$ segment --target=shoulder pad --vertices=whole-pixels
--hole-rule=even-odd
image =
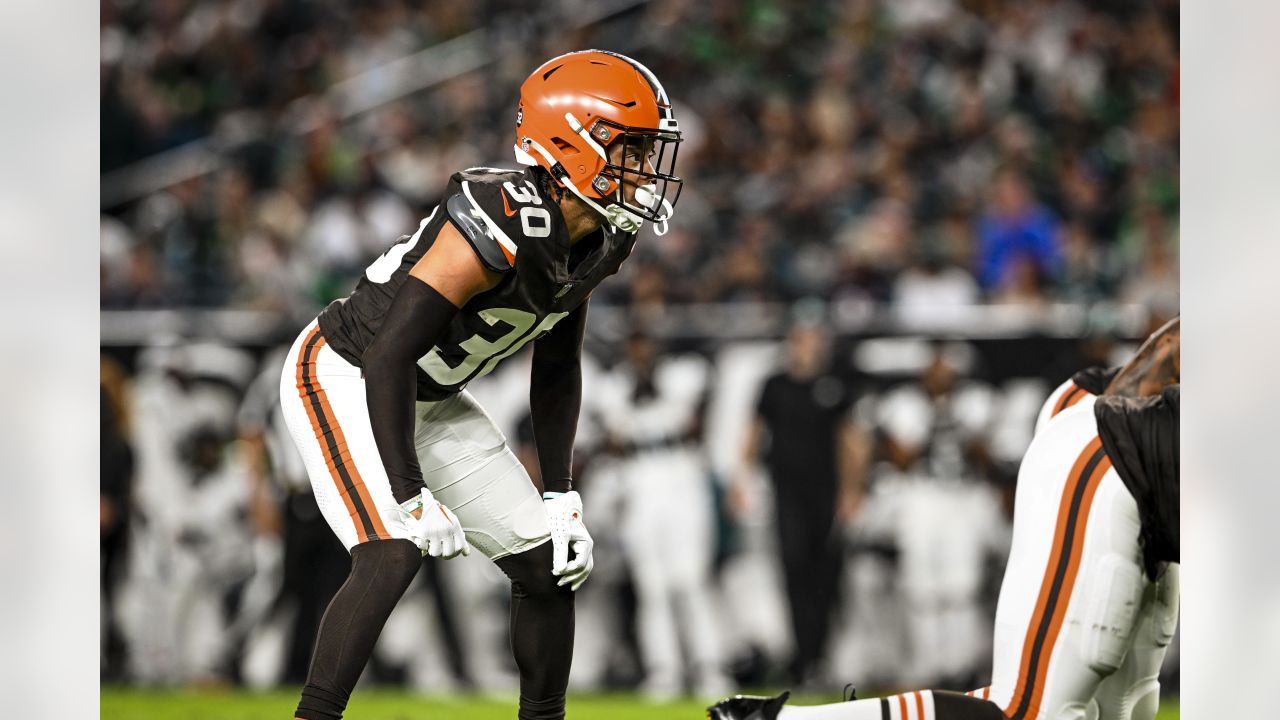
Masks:
[[[494,272],[505,273],[514,266],[516,251],[516,246],[503,230],[467,192],[454,194],[446,202],[446,209],[449,219],[462,235],[471,245],[484,265]]]
[[[523,172],[519,170],[478,166],[455,172],[451,180],[458,182],[467,181],[473,183],[489,183],[500,184],[507,181],[517,182],[523,177]]]

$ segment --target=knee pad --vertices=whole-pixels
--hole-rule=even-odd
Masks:
[[[1144,582],[1141,568],[1133,561],[1115,554],[1110,554],[1100,559],[1096,570],[1082,587],[1087,593],[1081,598],[1085,606],[1079,620],[1080,641],[1077,647],[1081,661],[1104,678],[1119,668],[1125,656],[1141,602]],[[1080,717],[1085,717],[1083,704]]]

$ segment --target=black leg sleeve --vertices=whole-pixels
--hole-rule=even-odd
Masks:
[[[1006,720],[998,706],[989,701],[955,692],[932,690],[936,720]]]
[[[397,539],[371,541],[353,547],[351,570],[347,580],[334,596],[321,621],[308,677],[295,716],[307,720],[335,720],[341,718],[351,692],[370,657],[377,639],[392,611],[422,565],[421,552],[411,541]]]
[[[552,543],[548,542],[528,551],[497,560],[497,564],[512,581],[511,636],[513,652],[520,675],[520,695],[519,720],[562,720],[565,716],[565,697],[572,658],[574,634],[574,593],[566,586],[556,586],[557,578],[551,574],[552,560]]]

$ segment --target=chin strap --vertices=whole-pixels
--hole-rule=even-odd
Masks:
[[[661,236],[666,234],[669,228],[668,223],[669,219],[674,215],[674,208],[671,202],[663,198],[662,201],[665,212],[657,223],[655,223],[654,231],[656,235]]]
[[[571,180],[546,149],[532,139],[526,138],[525,142],[546,160],[557,180],[587,205],[604,217],[609,224],[624,232],[631,233],[636,232],[642,227],[644,220],[621,205],[603,206],[584,194]],[[517,145],[517,159],[523,162],[525,158],[534,159]],[[525,164],[538,164],[534,162]]]

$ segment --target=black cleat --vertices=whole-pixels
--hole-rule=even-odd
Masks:
[[[707,713],[708,720],[776,720],[780,710],[789,697],[790,691],[784,691],[780,695],[773,697],[748,696],[740,695],[723,700],[708,708]]]

